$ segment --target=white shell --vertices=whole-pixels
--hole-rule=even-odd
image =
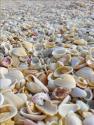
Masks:
[[[0,79],[0,89],[6,89],[10,87],[11,83],[12,83],[10,79],[9,79],[4,78]]]
[[[73,89],[71,93],[72,97],[78,97],[83,98],[87,96],[87,95],[86,91],[77,87],[73,88]]]
[[[0,93],[0,105],[2,105],[4,101],[4,95],[3,97],[2,93]]]
[[[85,90],[87,94],[86,98],[85,96],[84,99],[88,101],[91,100],[92,100],[93,96],[92,90],[88,88],[85,89]]]
[[[84,119],[83,124],[84,125],[94,125],[94,115],[89,115],[91,116],[88,116]]]
[[[70,113],[65,117],[64,121],[64,125],[82,125],[82,121],[81,120],[77,115],[78,114],[76,114],[72,112]]]
[[[71,112],[75,112],[80,109],[79,105],[75,104],[64,104],[63,102],[59,105],[58,109],[58,113],[59,111],[60,116],[64,117],[65,116],[70,112],[73,111]]]
[[[87,104],[80,100],[77,100],[76,103],[77,104],[79,105],[81,111],[88,111],[89,110],[89,106]]]

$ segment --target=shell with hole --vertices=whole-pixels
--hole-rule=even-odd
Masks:
[[[76,82],[73,76],[69,74],[64,74],[63,73],[62,78],[58,78],[54,80],[54,84],[59,87],[63,87],[66,88],[71,89],[76,87]]]
[[[0,108],[0,123],[1,123],[8,120],[12,118],[17,114],[17,110],[15,106],[7,104],[8,105],[1,105]]]
[[[48,88],[38,79],[33,75],[28,75],[26,79],[27,79],[27,84],[26,85],[28,90],[33,93],[44,92],[48,92]]]

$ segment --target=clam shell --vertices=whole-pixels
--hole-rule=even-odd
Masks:
[[[59,48],[57,48],[53,50],[52,55],[55,56],[53,57],[57,59],[63,57],[61,56],[65,55],[66,51],[66,49],[61,47]]]
[[[3,67],[0,67],[0,78],[4,78],[4,75],[8,73],[8,69]]]
[[[27,52],[32,52],[33,46],[33,44],[29,42],[25,41],[22,42],[22,43],[24,47],[29,51]]]
[[[48,88],[39,80],[33,75],[30,76],[31,78],[31,82],[30,80],[26,85],[29,91],[31,91],[32,93],[43,92],[41,91],[48,92]],[[29,76],[28,76],[28,77],[29,77]]]
[[[37,104],[35,105],[37,109],[44,113],[45,114],[51,116],[55,115],[57,112],[57,107],[54,103],[53,105],[52,102],[47,100],[45,100],[44,105],[39,105]]]
[[[37,121],[36,120],[40,121],[38,120],[42,120],[46,118],[46,115],[40,114],[32,114],[34,113],[30,114],[28,113],[26,109],[27,108],[21,108],[20,112],[22,116],[25,116],[23,117],[33,120]]]
[[[94,115],[91,115],[87,117],[83,120],[83,125],[94,125]]]
[[[59,113],[61,117],[65,117],[68,113],[72,111],[73,112],[75,112],[80,109],[79,105],[75,104],[64,104],[63,102],[59,105],[58,109],[58,113]]]
[[[77,87],[73,88],[73,89],[71,93],[72,97],[78,97],[83,98],[87,96],[87,95],[86,91]]]
[[[12,52],[14,55],[19,57],[23,57],[27,56],[27,54],[24,48],[20,47],[18,48],[13,48]]]
[[[59,87],[63,87],[66,88],[71,89],[76,87],[76,82],[73,76],[68,74],[64,74],[63,73],[62,78],[58,78],[54,80],[54,84]]]
[[[16,115],[17,114],[17,110],[14,106],[10,105],[1,105],[0,108],[0,123],[1,123],[8,120],[9,119],[10,119]]]
[[[0,93],[0,106],[3,104],[4,100],[4,95],[3,97],[2,93]]]
[[[76,40],[72,43],[74,43],[78,45],[87,45],[87,41],[86,41],[83,39],[78,39],[80,40]]]
[[[56,77],[62,77],[63,74],[68,73],[72,73],[73,72],[73,68],[69,66],[62,66],[64,67],[59,67],[55,70],[54,75]]]
[[[18,109],[22,107],[26,102],[27,100],[27,96],[24,94],[23,93],[19,94],[14,94],[14,93],[10,91],[7,91],[3,93],[4,97],[4,103],[7,103],[12,105],[18,108]]]
[[[72,112],[73,113],[69,113],[65,118],[64,121],[64,125],[82,125],[82,122],[78,115]]]

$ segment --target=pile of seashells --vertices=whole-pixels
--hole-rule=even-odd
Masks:
[[[0,125],[94,125],[94,47],[88,44],[88,42],[76,36],[77,30],[74,26],[70,31],[66,26],[62,26],[54,30],[48,27],[44,28],[43,33],[41,31],[42,37],[38,42],[39,35],[36,30],[30,30],[30,26],[24,25],[22,28],[24,32],[24,36],[33,38],[33,42],[29,42],[25,40],[21,34],[17,35],[13,35],[7,39],[1,38],[0,49]]]

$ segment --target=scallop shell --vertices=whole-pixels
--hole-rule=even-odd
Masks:
[[[1,105],[0,108],[0,123],[1,123],[8,120],[9,119],[10,119],[16,115],[17,114],[17,110],[14,106],[10,105]]]
[[[33,75],[29,75],[27,79],[29,80],[29,78],[32,80],[28,81],[28,83],[26,85],[29,91],[33,92],[31,93],[43,92],[41,91],[48,92],[48,88],[39,80]]]
[[[2,105],[4,101],[4,97],[2,93],[0,93],[0,107]]]
[[[19,57],[23,57],[27,56],[27,54],[24,48],[20,47],[18,48],[13,48],[12,52],[14,55]]]
[[[83,125],[94,125],[94,115],[91,115],[87,117],[83,120]]]
[[[69,113],[65,118],[64,121],[64,125],[82,125],[82,122],[78,115],[72,112],[73,113]]]
[[[37,105],[35,105],[38,110],[39,110],[45,114],[51,116],[55,115],[57,112],[57,105],[53,104],[51,101],[45,100],[44,104],[42,105],[35,104]]]
[[[85,45],[86,46],[87,45],[87,41],[84,40],[84,39],[80,39],[78,40],[74,40],[73,44],[74,43],[78,45]]]
[[[14,93],[10,91],[7,91],[3,93],[4,97],[4,103],[8,104],[6,103],[13,105],[19,109],[20,108],[25,104],[27,100],[27,96],[26,95],[22,93],[18,94],[14,94]]]
[[[59,88],[55,88],[53,92],[52,91],[53,98],[61,100],[63,100],[68,94],[69,96],[70,90],[66,88],[58,87]]]
[[[71,92],[72,97],[76,97],[85,98],[87,95],[86,91],[77,87],[73,88],[73,90]]]
[[[72,111],[73,112],[75,112],[80,109],[79,105],[75,104],[64,104],[62,101],[58,108],[58,113],[59,113],[61,117],[66,117],[64,116],[68,115],[68,113]]]
[[[61,48],[57,48],[53,50],[52,55],[55,56],[53,57],[57,59],[62,57],[62,56],[66,54],[66,49],[64,48],[59,47]]]
[[[69,66],[65,66],[61,67],[62,66],[59,67],[55,70],[54,75],[56,77],[62,77],[63,74],[68,73],[68,74],[73,72],[73,68]]]
[[[76,82],[73,76],[68,74],[64,74],[63,73],[62,78],[58,78],[54,80],[54,84],[59,87],[63,87],[66,88],[71,89],[76,87]]]

